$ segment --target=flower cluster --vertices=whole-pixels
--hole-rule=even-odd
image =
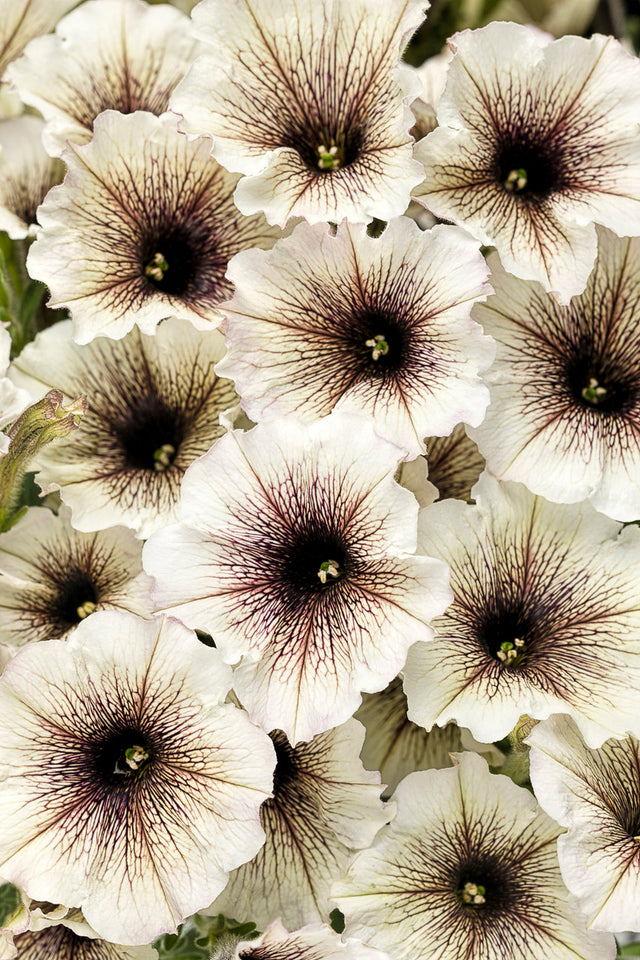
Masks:
[[[626,932],[640,929],[640,60],[611,35],[568,36],[567,12],[545,10],[541,26],[493,21],[452,32],[446,49],[417,69],[403,59],[412,37],[431,24],[428,0],[208,0],[165,3],[142,0],[0,0],[0,579],[0,960],[549,960],[613,960]]]

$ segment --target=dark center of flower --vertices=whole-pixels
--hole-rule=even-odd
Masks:
[[[163,472],[169,469],[173,463],[183,438],[181,425],[178,416],[161,398],[150,394],[130,408],[127,418],[120,424],[114,425],[113,429],[123,450],[127,467],[139,470],[152,470],[156,472]]]
[[[53,615],[63,632],[74,626],[93,612],[96,608],[99,599],[95,585],[89,574],[81,570],[68,571],[68,576],[61,584],[54,606]]]
[[[289,548],[285,557],[284,572],[287,583],[303,592],[319,593],[329,591],[347,575],[349,560],[345,546],[337,535],[323,532],[299,534]]]
[[[623,373],[614,370],[612,362],[600,362],[589,356],[577,356],[569,363],[566,373],[569,392],[579,406],[606,415],[623,413],[634,403],[636,392]]]
[[[494,913],[503,914],[511,908],[519,897],[517,877],[513,876],[513,867],[503,861],[492,851],[483,849],[482,837],[478,836],[474,839],[479,848],[469,852],[454,871],[452,877],[453,892],[462,912],[471,918],[483,916],[483,920],[489,920]]]
[[[397,317],[382,310],[371,309],[365,310],[351,318],[345,334],[345,346],[355,361],[358,374],[361,379],[382,378],[395,375],[406,363],[408,340],[407,328],[399,322]]]
[[[520,612],[504,610],[490,614],[483,619],[478,628],[478,639],[490,655],[506,668],[516,668],[521,667],[531,646],[531,627],[526,618]]]
[[[297,778],[298,770],[298,765],[296,755],[294,749],[283,732],[275,729],[270,735],[275,749],[277,761],[274,776],[274,794],[276,798],[285,791],[288,785]]]
[[[498,151],[496,176],[507,192],[524,197],[531,195],[543,197],[560,188],[560,166],[548,145],[520,141],[506,144]]]
[[[175,227],[145,239],[141,251],[141,266],[142,274],[153,287],[170,295],[180,297],[186,294],[196,278],[199,261],[198,251],[192,235],[186,229]]]
[[[146,736],[140,730],[133,728],[127,728],[109,736],[94,749],[94,758],[97,772],[102,782],[114,785],[140,780],[149,769],[153,762],[153,751]]]

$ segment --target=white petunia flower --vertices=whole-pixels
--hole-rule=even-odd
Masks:
[[[254,421],[271,420],[290,413],[310,422],[336,409],[371,416],[379,433],[417,455],[424,451],[425,435],[448,435],[460,421],[481,423],[489,396],[478,374],[492,362],[495,347],[470,318],[471,306],[487,296],[487,266],[474,241],[456,227],[438,226],[423,233],[410,218],[392,220],[380,238],[370,238],[363,225],[340,224],[334,237],[324,225],[301,224],[269,252],[246,251],[233,259],[227,273],[237,289],[232,300],[222,306],[228,352],[218,370],[234,380],[245,410]]]
[[[484,422],[471,433],[486,459],[489,469],[502,479],[524,482],[533,492],[559,502],[574,502],[588,498],[596,509],[622,522],[640,519],[640,330],[637,323],[640,304],[640,239],[619,239],[603,228],[599,232],[599,256],[584,293],[562,307],[536,284],[520,281],[503,272],[496,257],[490,259],[496,296],[478,307],[474,316],[499,343],[496,362],[486,378],[493,397]]]
[[[147,621],[119,611],[97,613],[80,624],[69,642],[51,640],[23,647],[6,667],[0,682],[0,720],[3,730],[0,758],[5,779],[0,786],[0,873],[36,899],[55,900],[79,907],[99,936],[117,943],[144,944],[180,923],[187,916],[211,901],[225,885],[228,871],[254,856],[264,840],[257,811],[270,790],[275,755],[271,742],[237,707],[223,702],[232,676],[217,654],[176,621]]]
[[[623,736],[627,730],[640,731],[640,530],[632,526],[620,532],[620,525],[595,512],[589,505],[557,506],[535,497],[518,484],[501,484],[485,473],[473,490],[476,507],[453,499],[422,509],[419,524],[420,549],[449,563],[455,601],[434,624],[436,638],[430,643],[413,645],[403,672],[410,719],[426,728],[453,720],[469,728],[477,739],[490,742],[507,736],[523,713],[540,720],[558,712],[572,715],[591,746],[597,746],[610,736]]]
[[[153,8],[140,0],[89,0],[58,23],[55,34],[39,38],[31,42],[20,59],[9,67],[7,75],[24,101],[39,110],[47,122],[44,143],[53,155],[59,156],[67,141],[84,144],[91,139],[94,119],[104,110],[111,109],[127,114],[141,109],[159,115],[168,110],[169,96],[202,46],[192,37],[190,20],[168,4]]]
[[[263,217],[241,217],[231,197],[237,180],[211,158],[207,139],[191,142],[176,130],[176,118],[166,114],[160,117],[140,111],[127,116],[108,110],[96,118],[92,142],[79,146],[71,144],[62,156],[69,169],[63,183],[51,191],[37,213],[43,229],[29,252],[28,267],[32,276],[48,284],[52,295],[50,306],[67,306],[71,311],[76,342],[85,343],[100,335],[120,338],[137,324],[144,333],[153,333],[160,320],[175,315],[185,318],[201,329],[209,329],[221,320],[216,306],[230,294],[231,286],[224,276],[229,258],[248,246],[271,246],[281,231],[267,225]]]
[[[51,186],[60,182],[63,176],[63,164],[51,159],[45,152],[42,142],[43,122],[36,117],[25,115],[11,119],[0,120],[0,229],[6,231],[11,239],[23,239],[35,231],[36,210]]]
[[[41,960],[54,957],[58,960],[157,960],[158,952],[152,946],[126,946],[99,939],[86,922],[82,922],[82,916],[78,910],[68,912],[61,920],[41,919],[32,920],[29,930],[14,937],[20,960]]]
[[[291,217],[301,216],[311,222],[347,220],[366,223],[374,217],[385,220],[401,215],[408,205],[411,189],[423,179],[423,169],[412,157],[410,130],[414,119],[407,104],[420,93],[420,81],[413,72],[397,63],[407,40],[425,16],[428,0],[327,0],[323,3],[299,0],[205,0],[192,12],[197,35],[210,45],[210,53],[198,59],[172,96],[171,108],[185,117],[180,129],[214,137],[212,153],[226,168],[248,175],[237,187],[236,204],[246,214],[264,210],[269,222],[283,225]]]
[[[80,427],[59,444],[49,444],[37,455],[38,479],[49,488],[60,488],[62,500],[70,506],[75,529],[89,532],[120,524],[133,528],[141,538],[174,518],[185,468],[207,450],[224,429],[219,416],[238,401],[232,383],[217,377],[213,368],[224,352],[223,338],[218,331],[197,332],[189,322],[172,319],[161,324],[155,337],[146,336],[135,329],[119,342],[102,337],[83,347],[71,340],[71,322],[62,322],[45,331],[23,350],[12,366],[12,378],[38,398],[53,386],[70,396],[86,395],[89,405]]]
[[[294,744],[345,721],[359,705],[361,691],[381,690],[402,668],[410,643],[433,636],[428,622],[445,608],[450,599],[445,565],[424,556],[415,556],[417,502],[412,494],[398,486],[392,478],[404,451],[376,436],[368,420],[345,414],[334,414],[308,426],[290,418],[258,426],[249,432],[232,431],[189,468],[182,485],[180,524],[164,528],[150,539],[143,550],[143,567],[156,578],[156,608],[174,612],[189,625],[210,632],[227,663],[242,662],[234,673],[234,688],[250,715],[267,730],[282,729]]]
[[[438,106],[438,127],[416,147],[416,155],[425,165],[426,179],[414,194],[436,215],[460,224],[485,244],[495,245],[506,269],[520,278],[538,281],[564,303],[584,289],[596,255],[595,221],[623,236],[640,235],[640,138],[636,93],[640,84],[640,62],[611,37],[566,37],[553,42],[540,31],[510,23],[493,23],[479,30],[459,32],[451,42],[456,54],[449,68],[447,86]]]
[[[358,756],[364,737],[364,727],[351,718],[346,723],[293,748],[280,730],[270,733],[277,759],[272,797],[263,804],[260,815],[266,834],[266,842],[254,859],[233,873],[226,888],[206,912],[249,919],[264,929],[276,915],[289,927],[320,920],[327,921],[332,908],[328,899],[331,883],[345,872],[351,850],[367,847],[392,813],[380,800],[381,785],[379,775],[365,770]]]
[[[383,953],[352,938],[345,939],[340,937],[327,925],[312,924],[289,933],[279,920],[275,920],[258,940],[239,943],[235,953],[229,954],[229,960],[389,960]]]
[[[486,762],[475,754],[458,754],[455,768],[417,772],[403,779],[394,796],[399,808],[394,821],[378,835],[371,848],[357,855],[346,877],[334,884],[333,897],[346,917],[346,933],[374,943],[394,960],[415,960],[419,957],[437,960],[580,960],[612,960],[616,953],[613,936],[586,932],[561,880],[555,845],[561,830],[538,806],[533,796],[506,777],[490,775]]]
[[[0,78],[4,73],[7,65],[18,56],[31,39],[52,29],[60,18],[77,3],[77,0],[0,0]]]
[[[569,829],[558,841],[558,855],[564,882],[576,897],[589,926],[594,929],[614,931],[640,930],[640,742],[634,737],[608,741],[595,751],[587,747],[573,722],[568,717],[553,717],[534,728],[527,741],[530,745],[531,780],[542,807],[562,826]]]
[[[58,517],[46,508],[31,507],[12,529],[0,535],[0,633],[4,642],[20,646],[32,641],[66,637],[86,617],[101,609],[123,609],[141,616],[150,617],[150,579],[142,570],[141,556],[142,544],[130,530],[120,527],[89,534],[78,532],[70,526],[68,510],[63,507]]]

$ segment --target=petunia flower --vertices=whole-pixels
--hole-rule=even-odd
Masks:
[[[61,920],[37,919],[31,923],[30,929],[16,936],[15,943],[18,953],[19,960],[41,960],[54,957],[58,960],[156,960],[158,953],[152,946],[126,946],[99,939],[95,933],[82,918],[80,911],[69,911]]]
[[[301,224],[270,251],[245,251],[230,262],[228,275],[235,285],[234,299],[222,306],[228,352],[218,369],[220,373],[235,380],[245,410],[255,422],[292,414],[310,422],[328,414],[333,409],[360,413],[372,418],[379,434],[407,448],[413,457],[424,451],[424,437],[431,434],[448,435],[460,421],[480,423],[489,397],[479,375],[493,360],[493,344],[470,318],[471,306],[487,296],[487,266],[475,242],[456,227],[440,226],[422,232],[412,220],[403,217],[391,221],[379,239],[370,238],[363,225],[340,224],[334,238],[325,226]]]
[[[32,641],[66,637],[86,617],[101,609],[124,609],[142,616],[150,616],[150,579],[142,572],[141,556],[142,544],[130,530],[120,527],[89,534],[78,532],[70,526],[68,510],[63,507],[58,517],[46,508],[32,507],[9,531],[0,535],[0,633],[4,642],[18,647]]]
[[[480,30],[457,33],[451,42],[456,55],[450,64],[446,89],[438,105],[438,127],[416,146],[415,154],[425,165],[426,178],[414,195],[437,216],[457,222],[485,244],[495,246],[506,269],[518,277],[538,281],[564,303],[584,289],[596,255],[595,222],[608,227],[620,236],[640,235],[640,131],[638,127],[636,91],[640,84],[640,62],[611,37],[595,35],[590,39],[569,36],[553,42],[540,31],[510,23],[492,23]]]
[[[77,0],[0,0],[0,76],[1,78],[8,64],[19,55],[31,39],[52,29],[60,18],[76,4]]]
[[[69,641],[51,640],[24,646],[8,664],[0,681],[1,762],[5,779],[0,786],[0,874],[33,897],[78,906],[99,937],[118,943],[144,945],[214,899],[226,883],[228,871],[254,856],[264,840],[257,810],[270,791],[275,758],[271,741],[235,706],[224,702],[232,676],[215,651],[200,643],[194,634],[175,621],[147,621],[120,611],[103,611],[83,621]]]
[[[405,451],[376,436],[368,420],[345,414],[334,414],[308,426],[289,418],[257,426],[246,434],[236,430],[222,438],[187,471],[182,486],[180,523],[157,532],[143,547],[143,567],[156,578],[156,609],[171,611],[191,626],[211,634],[227,663],[241,663],[234,672],[234,690],[252,718],[267,730],[282,729],[294,745],[346,720],[359,704],[361,691],[381,690],[402,667],[411,641],[432,637],[429,621],[445,608],[450,598],[445,565],[415,554],[417,502],[411,493],[397,485],[392,477]]]
[[[453,720],[469,728],[476,739],[488,742],[506,737],[523,713],[540,720],[558,712],[571,715],[592,747],[612,736],[623,736],[627,730],[640,732],[640,599],[637,586],[640,575],[640,531],[633,526],[620,532],[620,525],[595,512],[589,505],[558,506],[537,498],[519,484],[501,484],[485,473],[472,491],[475,507],[455,499],[436,503],[421,511],[418,542],[422,551],[449,563],[455,601],[434,624],[436,639],[412,646],[403,673],[410,719],[426,728]]]
[[[333,898],[346,916],[346,932],[387,951],[392,960],[414,960],[418,957],[446,960],[611,960],[616,955],[614,937],[587,931],[561,880],[555,842],[562,829],[538,807],[534,796],[505,777],[490,774],[485,760],[472,753],[457,754],[455,768],[416,772],[403,779],[394,795],[399,809],[393,822],[379,833],[371,848],[356,855],[346,877],[334,884]]]
[[[43,228],[28,255],[29,274],[49,285],[52,295],[50,306],[67,306],[71,311],[76,342],[85,343],[100,335],[120,338],[137,324],[144,333],[153,333],[160,320],[175,315],[188,319],[199,329],[210,329],[221,320],[216,306],[229,295],[232,287],[224,275],[229,258],[248,246],[271,246],[281,231],[267,225],[263,217],[241,217],[231,199],[237,178],[229,174],[210,157],[208,140],[191,142],[177,131],[176,118],[166,114],[160,117],[140,111],[124,116],[108,109],[95,120],[93,141],[81,146],[70,144],[62,156],[69,169],[63,183],[50,192],[37,214]]]
[[[27,115],[0,121],[0,229],[5,230],[12,239],[23,239],[35,232],[36,210],[50,188],[62,180],[64,169],[61,163],[50,158],[45,152],[42,142],[43,122],[38,118]]]
[[[54,384],[68,396],[87,395],[88,409],[79,428],[62,443],[49,445],[38,454],[39,481],[50,489],[60,487],[62,500],[71,507],[73,527],[88,532],[120,524],[133,528],[141,538],[174,518],[185,467],[207,450],[224,429],[219,416],[238,401],[231,383],[216,376],[214,366],[224,352],[223,337],[216,331],[198,332],[189,322],[172,319],[161,324],[155,337],[143,335],[136,329],[119,342],[102,337],[83,347],[72,342],[70,320],[44,331],[24,349],[12,366],[12,378],[37,397]]]
[[[239,184],[235,195],[238,208],[247,215],[263,209],[270,223],[284,224],[291,217],[302,216],[310,222],[347,220],[366,223],[374,217],[385,220],[401,215],[407,207],[411,189],[421,181],[424,169],[412,158],[411,127],[414,119],[407,104],[420,93],[420,78],[397,62],[411,33],[418,27],[429,4],[426,0],[354,0],[350,3],[276,0],[205,0],[192,13],[197,35],[209,45],[209,53],[196,61],[171,98],[171,108],[184,117],[181,128],[192,134],[208,134],[214,138],[212,153],[226,168],[248,175]]]
[[[640,930],[640,741],[634,737],[608,741],[596,750],[587,747],[573,722],[568,717],[553,717],[533,728],[527,742],[531,745],[530,762],[531,779],[541,806],[562,826],[569,829],[558,841],[558,856],[564,881],[576,898],[590,928],[609,931]]]
[[[381,786],[379,775],[365,770],[358,756],[364,739],[364,727],[352,718],[344,724],[315,737],[309,742],[292,747],[281,730],[270,733],[277,759],[272,797],[263,804],[260,815],[266,834],[266,842],[254,859],[234,872],[224,890],[207,912],[250,919],[263,929],[278,915],[288,927],[328,919],[332,907],[328,899],[331,883],[345,872],[351,850],[366,847],[393,812],[380,801]]]
[[[492,399],[485,421],[471,433],[493,473],[501,478],[525,483],[533,492],[559,502],[572,502],[587,499],[600,511],[622,522],[640,519],[640,333],[637,320],[640,303],[640,239],[619,239],[603,228],[599,232],[599,256],[584,293],[562,307],[536,284],[520,281],[504,273],[495,257],[490,259],[496,296],[478,306],[474,316],[498,342],[497,360],[486,376]]]
[[[143,110],[159,115],[167,111],[170,94],[202,47],[192,36],[188,18],[167,4],[153,8],[140,0],[90,0],[59,21],[55,34],[37,38],[30,43],[22,57],[8,68],[7,77],[17,89],[23,101],[38,109],[47,122],[43,140],[52,155],[59,156],[68,140],[79,145],[91,139],[94,119],[105,110],[112,109],[127,114]]]
[[[345,939],[338,936],[328,925],[311,924],[289,933],[279,920],[275,920],[258,940],[238,943],[236,951],[219,960],[388,960],[383,953],[352,938]],[[214,954],[213,960],[218,960],[218,955]]]

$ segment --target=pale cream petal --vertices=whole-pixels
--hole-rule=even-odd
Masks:
[[[211,451],[192,465],[182,484],[181,524],[159,531],[144,545],[143,567],[156,578],[156,608],[174,612],[188,624],[211,633],[228,663],[242,662],[235,671],[234,688],[251,716],[267,730],[281,728],[295,744],[348,719],[358,704],[361,690],[381,689],[401,669],[411,638],[431,638],[429,620],[450,601],[445,567],[426,556],[414,556],[416,500],[392,480],[402,453],[399,448],[376,436],[368,420],[344,414],[333,414],[309,426],[289,418],[258,426],[244,435],[237,430],[220,439]],[[182,564],[174,567],[178,550]]]
[[[490,775],[485,761],[474,754],[458,754],[456,768],[412,773],[401,782],[394,796],[399,808],[394,821],[378,835],[372,846],[355,857],[346,877],[334,884],[333,897],[347,918],[346,933],[377,944],[395,960],[413,960],[421,956],[443,960],[549,960],[601,960],[615,957],[615,941],[609,934],[587,933],[561,881],[554,841],[562,830],[537,806],[534,796],[505,777]]]
[[[0,786],[0,870],[32,897],[78,904],[97,935],[118,943],[145,944],[212,900],[226,882],[227,872],[254,855],[264,841],[257,810],[269,792],[274,762],[273,745],[237,707],[222,702],[232,678],[217,654],[176,621],[149,622],[121,612],[101,612],[85,620],[67,643],[53,640],[24,647],[7,666],[0,682],[0,712],[11,729],[3,739],[0,760],[5,780]]]
[[[80,147],[70,144],[63,157],[68,168],[64,183],[50,192],[38,215],[43,228],[28,255],[29,274],[50,286],[52,306],[68,306],[74,323],[74,335],[77,343],[87,343],[99,335],[121,338],[137,324],[143,332],[154,333],[159,321],[172,316],[186,318],[198,329],[211,329],[219,324],[218,304],[228,296],[231,287],[224,275],[229,258],[247,246],[271,246],[281,232],[267,225],[263,217],[243,218],[233,204],[232,194],[237,181],[210,157],[208,140],[191,141],[177,132],[177,118],[165,113],[161,118],[141,111],[125,116],[109,109],[96,118],[93,141]]]
[[[558,506],[533,496],[520,484],[499,483],[485,473],[472,492],[478,504],[474,507],[452,499],[421,510],[419,544],[424,551],[449,563],[455,602],[434,624],[435,640],[417,644],[410,650],[403,673],[411,720],[427,728],[453,720],[469,728],[477,740],[494,741],[507,735],[523,713],[540,720],[558,712],[572,715],[590,746],[597,746],[611,735],[621,736],[628,730],[640,733],[640,602],[638,598],[636,565],[640,560],[640,531],[633,526],[620,533],[620,526],[586,505]]]
[[[87,143],[92,137],[94,119],[105,110],[112,109],[127,115],[141,109],[159,115],[167,111],[170,94],[202,47],[192,35],[189,19],[167,4],[151,7],[140,0],[89,0],[59,22],[54,35],[38,38],[29,45],[21,58],[10,66],[7,75],[25,102],[39,110],[47,122],[44,137],[47,148],[53,156],[59,156],[68,140],[78,144]]]
[[[6,66],[19,55],[28,42],[33,38],[51,30],[59,19],[75,4],[77,0],[0,0],[0,77],[4,73]]]
[[[181,480],[188,465],[207,450],[225,430],[220,421],[221,414],[238,401],[232,383],[215,376],[214,366],[224,353],[223,337],[217,330],[198,331],[186,320],[169,319],[161,324],[155,336],[147,336],[134,329],[120,341],[100,338],[82,347],[71,341],[71,322],[61,322],[42,333],[19,354],[10,374],[38,400],[53,386],[71,399],[85,394],[89,403],[80,428],[60,443],[48,444],[39,454],[33,467],[39,467],[38,482],[48,488],[60,489],[62,500],[71,507],[73,527],[86,533],[121,524],[143,537],[176,517]]]
[[[46,508],[32,507],[9,531],[0,535],[0,628],[4,642],[17,646],[33,641],[67,637],[83,619],[101,609],[123,609],[144,617],[151,616],[150,579],[142,570],[141,557],[142,544],[130,530],[120,527],[91,534],[80,533],[71,527],[68,510],[63,506],[58,517]]]
[[[411,219],[403,217],[391,221],[379,239],[368,237],[364,227],[342,223],[333,236],[325,226],[300,224],[289,237],[279,241],[270,252],[247,251],[230,262],[228,275],[237,288],[233,299],[222,306],[228,352],[217,370],[234,380],[247,414],[255,421],[269,421],[289,413],[311,423],[335,409],[371,417],[379,434],[406,448],[412,457],[424,452],[425,435],[447,435],[461,422],[479,424],[486,408],[487,392],[480,375],[493,360],[493,344],[470,318],[471,306],[487,297],[486,265],[475,242],[459,229],[441,225],[422,232]]]
[[[290,216],[303,216],[311,222],[347,219],[364,223],[375,217],[386,220],[401,214],[408,206],[410,190],[422,180],[422,168],[413,158],[409,131],[414,119],[407,105],[419,93],[420,82],[408,69],[396,67],[405,43],[424,17],[425,0],[360,0],[347,4],[253,0],[209,0],[198,5],[193,16],[198,36],[209,44],[209,54],[197,60],[172,97],[171,108],[184,117],[181,128],[190,133],[214,136],[213,155],[227,168],[250,176],[239,184],[235,200],[245,213],[264,209],[269,222],[284,224]]]
[[[236,957],[240,960],[304,960],[386,960],[386,956],[375,949],[351,938],[343,939],[326,925],[312,924],[290,933],[285,928],[279,920],[275,920],[258,940],[240,943],[237,948]]]
[[[559,841],[558,854],[564,881],[577,898],[579,906],[593,930],[640,930],[640,909],[638,903],[640,888],[640,805],[640,744],[635,737],[608,741],[596,750],[587,747],[574,723],[568,717],[553,717],[534,728],[527,741],[531,746],[531,776],[536,794],[543,808],[568,830]]]
[[[12,239],[24,239],[34,230],[36,219],[36,210],[50,188],[62,180],[63,164],[52,160],[45,152],[42,142],[43,123],[40,119],[27,115],[0,121],[0,229],[6,231]]]
[[[447,86],[438,106],[438,127],[416,147],[416,156],[425,164],[426,180],[414,194],[435,214],[461,224],[485,244],[495,245],[507,270],[523,279],[536,280],[565,303],[583,291],[596,254],[595,222],[604,224],[623,236],[640,234],[640,136],[637,128],[635,94],[640,78],[640,64],[611,37],[566,37],[553,42],[539,31],[513,24],[493,23],[479,30],[459,32],[451,41],[456,54],[449,68]]]
[[[250,919],[263,929],[276,914],[290,928],[319,919],[327,922],[332,908],[328,898],[331,883],[345,871],[351,850],[368,846],[379,829],[387,822],[394,810],[380,801],[380,775],[365,771],[358,756],[364,737],[364,728],[352,718],[346,723],[293,748],[281,732],[271,733],[278,758],[274,778],[274,796],[266,801],[261,809],[261,821],[267,836],[265,844],[254,859],[233,873],[226,888],[206,912]]]
[[[490,258],[495,296],[475,309],[474,316],[498,342],[497,360],[486,376],[492,399],[484,422],[470,431],[493,473],[502,479],[522,481],[534,492],[557,502],[573,502],[589,499],[598,510],[620,521],[632,521],[640,517],[640,335],[636,324],[640,300],[640,239],[619,239],[605,229],[599,229],[599,256],[584,293],[564,308],[536,284],[526,283],[506,274],[496,258]]]

